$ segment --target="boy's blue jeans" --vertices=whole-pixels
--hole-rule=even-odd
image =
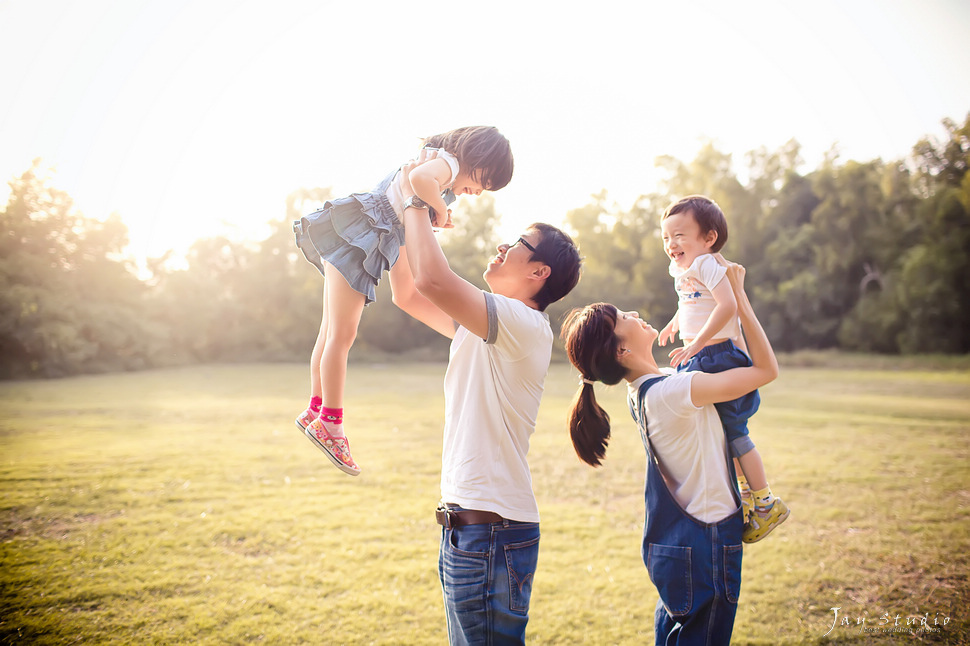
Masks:
[[[506,521],[442,529],[439,557],[439,575],[442,586],[450,645],[494,644],[524,644],[532,586],[537,563],[540,533],[538,523]]]
[[[716,403],[715,407],[720,417],[732,457],[739,457],[752,450],[755,446],[748,433],[747,421],[760,407],[760,393],[756,390],[740,398],[726,402]],[[678,372],[696,371],[712,374],[740,367],[749,367],[753,365],[748,355],[729,340],[702,349],[687,362],[678,367]]]

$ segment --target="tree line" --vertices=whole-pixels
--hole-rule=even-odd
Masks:
[[[921,139],[904,160],[841,161],[833,151],[815,170],[802,174],[799,144],[793,140],[776,150],[760,149],[746,153],[743,179],[739,178],[732,156],[707,143],[690,162],[661,156],[665,182],[626,209],[611,202],[605,190],[565,215],[565,227],[578,243],[585,260],[583,279],[571,295],[548,309],[555,331],[567,310],[594,301],[609,301],[637,311],[660,327],[675,313],[676,301],[659,235],[660,216],[671,200],[698,192],[715,199],[727,215],[730,235],[722,253],[747,267],[746,285],[773,344],[781,351],[830,348],[891,354],[970,353],[970,113],[962,124],[944,119],[945,137]],[[218,236],[197,241],[188,252],[184,268],[170,269],[165,257],[150,259],[146,279],[125,254],[128,231],[118,216],[93,220],[78,212],[69,195],[49,185],[35,164],[11,183],[11,195],[0,216],[0,378],[45,377],[213,362],[305,360],[312,346],[321,315],[322,278],[294,247],[291,223],[332,197],[328,188],[301,189],[287,197],[285,213],[264,240],[241,242]],[[392,305],[387,280],[381,281],[377,302],[365,309],[354,353],[405,354],[420,358],[445,357],[448,343]],[[499,216],[488,195],[457,207],[457,228],[439,235],[454,270],[483,288],[481,273],[498,240]]]

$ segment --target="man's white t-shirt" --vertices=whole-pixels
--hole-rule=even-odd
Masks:
[[[640,386],[655,375],[646,375],[630,383],[628,389],[631,402],[639,410],[641,436],[645,436],[642,420],[646,418],[651,442],[668,486],[675,499],[687,513],[705,523],[720,521],[735,511],[738,506],[734,499],[727,463],[727,449],[726,440],[718,413],[713,405],[695,406],[691,399],[691,381],[696,372],[685,372],[669,376],[649,388],[642,406],[638,400]]]
[[[452,342],[444,386],[446,406],[442,460],[441,497],[443,502],[457,504],[468,509],[494,512],[507,519],[524,522],[539,522],[539,517],[527,457],[531,435],[534,431],[545,379],[550,362],[553,336],[547,315],[531,308],[520,301],[483,291],[488,315],[488,334],[485,341],[459,326]]]

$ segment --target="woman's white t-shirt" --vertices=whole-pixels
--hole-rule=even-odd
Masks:
[[[649,430],[649,437],[669,488],[675,499],[686,512],[705,523],[721,521],[737,509],[727,464],[727,445],[721,421],[714,405],[694,406],[691,397],[691,381],[696,372],[685,372],[669,376],[649,388],[644,402],[639,402],[639,387],[647,380],[656,375],[646,375],[630,383],[627,387],[631,402],[639,411],[641,435],[645,438],[644,420]]]

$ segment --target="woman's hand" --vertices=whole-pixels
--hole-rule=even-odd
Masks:
[[[712,255],[720,265],[726,268],[726,275],[730,282],[735,292],[743,292],[744,286],[745,268],[740,264],[728,261],[718,252]]]

